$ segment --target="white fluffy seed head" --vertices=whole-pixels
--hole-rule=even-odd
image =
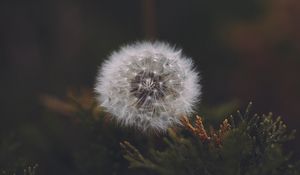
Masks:
[[[112,114],[116,121],[126,126],[132,126],[145,131],[153,130],[158,131],[164,131],[169,127],[179,123],[181,116],[188,116],[193,110],[194,105],[199,99],[201,86],[200,88],[198,73],[193,69],[193,64],[192,60],[182,55],[181,50],[178,50],[165,43],[159,42],[138,42],[134,44],[122,47],[119,51],[113,52],[111,56],[104,62],[98,74],[95,90],[97,94],[97,99],[106,110]]]

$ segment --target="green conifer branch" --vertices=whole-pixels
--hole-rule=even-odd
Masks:
[[[201,126],[202,122],[201,118],[196,119],[194,123],[184,120],[184,128],[182,132],[176,132],[169,128],[168,135],[164,140],[166,144],[166,149],[160,151],[153,149],[149,152],[149,158],[145,158],[134,146],[130,145],[131,149],[139,154],[128,154],[128,147],[121,147],[125,150],[124,158],[128,160],[131,168],[146,168],[150,167],[160,174],[193,174],[216,175],[222,174],[229,175],[239,174],[240,175],[258,175],[280,174],[295,175],[299,173],[299,163],[292,162],[291,155],[283,153],[282,144],[294,138],[295,131],[289,132],[286,126],[280,117],[274,118],[272,113],[260,116],[256,114],[251,116],[250,112],[252,103],[250,103],[243,114],[239,110],[235,117],[231,116],[222,123],[218,131],[213,130],[205,137],[206,132],[204,126]],[[188,129],[192,134],[192,136],[184,133]],[[146,161],[141,161],[140,157],[142,157]]]

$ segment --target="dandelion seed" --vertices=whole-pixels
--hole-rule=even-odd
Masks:
[[[118,51],[113,53],[102,66],[97,77],[97,81],[95,90],[98,95],[97,98],[103,107],[115,117],[116,121],[126,126],[133,126],[144,131],[151,130],[164,131],[169,127],[180,123],[181,116],[188,116],[193,110],[194,105],[199,100],[201,85],[200,87],[198,73],[194,71],[192,60],[182,55],[181,50],[176,50],[165,43],[157,42],[141,42],[123,47]]]

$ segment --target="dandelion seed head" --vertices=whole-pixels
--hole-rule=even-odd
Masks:
[[[181,50],[177,50],[165,43],[159,42],[139,42],[134,44],[126,46],[115,52],[105,61],[100,69],[97,79],[95,90],[97,94],[97,99],[105,109],[113,115],[116,121],[126,126],[133,126],[144,131],[151,130],[164,131],[169,127],[179,123],[180,117],[189,115],[193,110],[194,105],[198,101],[200,94],[199,74],[194,70],[192,60],[182,55]]]

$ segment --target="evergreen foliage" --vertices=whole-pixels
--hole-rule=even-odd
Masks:
[[[294,137],[294,132],[288,132],[280,117],[273,119],[272,113],[260,116],[256,114],[251,117],[250,112],[251,102],[243,116],[239,111],[236,117],[231,116],[229,124],[227,119],[221,124],[219,131],[214,131],[211,127],[209,135],[203,127],[198,123],[202,121],[200,117],[196,118],[194,127],[187,121],[183,122],[185,127],[182,131],[176,131],[169,128],[168,136],[163,139],[167,147],[161,151],[152,147],[146,156],[142,155],[139,150],[125,140],[121,145],[125,152],[124,156],[130,163],[130,168],[139,168],[150,169],[159,174],[171,175],[174,174],[183,174],[190,175],[194,174],[213,175],[217,175],[221,174],[230,175],[238,174],[245,175],[278,175],[276,174],[294,175],[299,174],[299,163],[292,163],[291,155],[286,155],[282,149],[282,144]],[[192,132],[186,134],[186,129]],[[223,129],[227,122],[227,129]],[[202,131],[198,132],[197,128]]]
[[[283,144],[294,137],[294,131],[290,132],[280,118],[274,119],[272,113],[265,115],[250,114],[250,104],[243,115],[239,111],[236,115],[225,118],[218,128],[214,127],[218,117],[234,108],[232,103],[224,105],[217,109],[201,109],[205,115],[213,114],[212,118],[204,118],[197,116],[189,120],[186,116],[181,119],[183,127],[169,128],[167,133],[153,133],[147,134],[138,132],[133,128],[126,128],[118,126],[109,115],[97,107],[90,93],[85,92],[78,94],[69,93],[68,97],[65,101],[52,96],[43,96],[42,100],[47,109],[47,115],[51,118],[58,116],[69,116],[65,121],[70,125],[73,133],[70,134],[77,138],[68,139],[64,146],[61,142],[55,142],[60,145],[60,151],[69,156],[68,163],[75,175],[90,174],[101,174],[146,175],[153,174],[172,175],[176,174],[185,175],[199,174],[208,175],[275,175],[279,174],[292,175],[299,175],[299,163],[292,159],[292,154],[286,154],[283,150]],[[36,166],[28,168],[28,162],[14,166],[10,164],[2,164],[6,161],[11,162],[16,161],[20,143],[8,138],[1,141],[1,170],[6,170],[1,174],[6,175],[17,174],[36,175]],[[56,140],[67,139],[66,130],[60,130],[55,123],[53,130],[58,132],[57,137],[62,137]],[[47,172],[46,165],[42,165],[41,172]],[[23,174],[19,165],[26,167]],[[52,124],[51,119],[47,120],[49,128]],[[30,160],[27,156],[23,160]],[[65,172],[56,172],[61,175]]]

